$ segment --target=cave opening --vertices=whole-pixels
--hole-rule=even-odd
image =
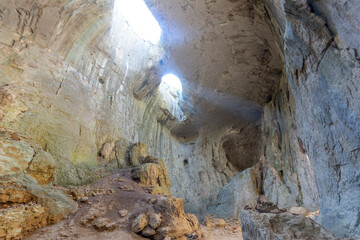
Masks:
[[[126,22],[133,30],[137,34],[145,40],[149,41],[154,44],[158,44],[160,40],[162,31],[160,26],[158,22],[152,13],[149,9],[144,0],[115,0],[114,5],[114,15],[115,21],[120,21],[121,18],[124,18]]]

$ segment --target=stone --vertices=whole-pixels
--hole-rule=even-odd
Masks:
[[[141,234],[146,237],[150,237],[155,235],[156,233],[156,231],[152,228],[150,226],[146,226],[148,227],[144,227],[146,228],[142,230]]]
[[[269,213],[261,213],[255,210],[247,210],[243,209],[241,213],[241,227],[244,240],[277,239],[337,239],[334,235],[314,221],[301,215],[297,215],[287,212],[277,214]]]
[[[223,227],[227,226],[227,224],[225,220],[221,218],[217,218],[209,217],[209,216],[205,218],[205,225],[208,229],[217,228],[225,228]]]
[[[124,184],[119,186],[117,187],[123,191],[133,191],[132,187],[128,185],[127,185]]]
[[[206,237],[204,231],[200,229],[199,229],[195,231],[194,234],[194,238],[197,239],[204,239]]]
[[[0,238],[10,239],[11,238],[20,238],[27,233],[44,226],[58,222],[77,210],[77,204],[65,195],[62,191],[48,187],[41,186],[32,178],[26,175],[19,176],[17,175],[12,175],[10,176],[2,177],[2,183],[0,186],[1,206],[8,206],[8,208],[0,209],[1,214],[0,223]]]
[[[158,204],[154,206],[155,210],[156,211],[162,214],[162,222],[161,226],[156,229],[156,238],[159,239],[165,238],[167,236],[171,238],[178,239],[182,238],[186,239],[186,235],[191,234],[198,229],[199,225],[198,220],[196,216],[192,214],[185,214],[183,206],[183,201],[180,199],[171,198],[169,199],[163,199],[159,200]]]
[[[224,228],[227,224],[225,220],[223,219],[216,218],[212,221],[214,221],[214,226],[217,228]]]
[[[148,217],[144,214],[140,214],[139,216],[135,218],[132,224],[132,226],[131,228],[133,232],[138,233],[142,231],[148,224]]]
[[[3,176],[13,174],[24,171],[28,168],[29,164],[33,158],[35,151],[31,145],[24,136],[20,135],[15,132],[2,128],[0,128],[0,176]]]
[[[154,229],[158,228],[161,224],[162,223],[161,214],[157,214],[153,213],[154,214],[150,214],[149,219],[149,225]]]
[[[81,220],[81,224],[85,226],[91,223],[96,219],[99,217],[99,212],[95,209],[90,209],[90,210],[87,214],[84,219]]]
[[[308,210],[302,207],[291,207],[289,211],[290,212],[294,214],[296,214],[304,216],[307,216],[311,213]]]
[[[115,144],[115,148],[114,149],[117,162],[119,168],[125,168],[129,167],[129,146],[131,146],[130,142],[127,139],[123,137],[119,139],[118,139]]]
[[[109,143],[105,143],[102,148],[100,153],[103,158],[110,162],[110,161],[114,160],[115,156],[114,150],[115,144],[115,142],[107,142]]]
[[[22,233],[29,231],[33,231],[34,229],[42,227],[46,225],[47,221],[44,207],[39,204],[31,203],[27,205],[19,205],[15,207],[7,208],[0,210],[1,219],[0,217],[0,239],[15,239],[20,237]]]
[[[151,204],[155,204],[157,201],[157,199],[155,198],[149,198],[147,201],[147,203]]]
[[[99,231],[110,231],[115,229],[116,227],[116,223],[107,218],[101,217],[94,220],[93,224],[92,224],[95,229]]]
[[[124,209],[122,210],[120,210],[119,213],[120,217],[124,218],[125,217],[128,215],[128,211]]]
[[[239,217],[241,210],[247,205],[255,205],[257,197],[259,196],[259,192],[257,187],[256,178],[256,168],[250,168],[243,171],[238,174],[225,186],[220,191],[217,196],[216,202],[212,207],[211,205],[208,211],[218,217]]]
[[[162,159],[156,158],[149,156],[144,159],[144,164],[137,167],[132,170],[132,178],[138,180],[142,184],[146,186],[151,186],[150,190],[153,194],[157,193],[169,195],[170,193],[170,189],[171,183],[168,175],[168,171]]]
[[[148,148],[146,144],[138,142],[140,143],[134,143],[130,150],[130,165],[134,167],[136,167],[143,163],[143,161],[147,155],[147,152]]]
[[[264,0],[196,1],[152,1],[149,7],[155,16],[161,16],[161,25],[167,32],[159,43],[151,44],[133,31],[128,22],[118,14],[112,4],[106,4],[102,1],[76,1],[75,5],[65,1],[40,0],[26,1],[1,0],[0,6],[0,126],[25,134],[52,156],[56,164],[55,173],[41,177],[34,173],[32,178],[40,181],[28,187],[39,189],[39,184],[50,185],[69,187],[90,183],[116,168],[131,165],[127,158],[120,162],[116,144],[108,158],[117,160],[103,165],[98,160],[99,149],[103,143],[114,142],[121,138],[148,144],[150,153],[163,158],[168,168],[174,195],[183,198],[185,210],[199,214],[207,213],[208,206],[216,204],[218,192],[232,194],[235,205],[243,200],[229,189],[221,192],[222,187],[227,188],[232,178],[261,159],[262,163],[255,181],[256,189],[270,201],[282,208],[302,206],[311,211],[319,211],[318,221],[340,238],[349,237],[360,239],[359,209],[360,141],[359,58],[359,0]],[[0,176],[25,175],[32,160],[30,147],[19,146],[22,140],[16,141],[5,140],[0,148]],[[174,70],[183,78],[183,92],[162,89],[161,78],[165,72]],[[230,198],[221,197],[219,209],[237,216],[241,208],[225,207]],[[166,192],[167,186],[151,185],[148,190],[155,193]],[[140,164],[145,153],[140,158],[132,157],[132,166]],[[13,202],[22,201],[23,195],[18,193],[12,196]],[[9,194],[2,194],[1,200],[11,199]],[[34,151],[34,157],[38,149],[26,139]],[[240,189],[233,184],[233,190]]]
[[[88,203],[89,202],[89,198],[85,196],[81,198],[80,197],[80,202],[83,203]]]
[[[341,4],[336,0],[322,1],[282,1],[266,0],[265,3],[273,20],[274,27],[280,32],[278,37],[283,44],[286,73],[282,78],[280,88],[269,105],[264,108],[264,131],[267,135],[266,144],[266,158],[282,176],[283,181],[298,204],[313,212],[319,210],[319,217],[317,221],[340,238],[351,237],[356,239],[360,238],[360,229],[357,203],[360,195],[360,190],[357,183],[360,171],[359,160],[359,137],[360,127],[352,116],[359,116],[359,103],[357,99],[359,95],[359,74],[360,68],[358,55],[359,47],[355,42],[359,35],[358,31],[347,32],[358,24],[357,10],[360,6],[359,2],[352,1]]]
[[[35,178],[39,185],[45,185],[51,183],[53,180],[53,176],[56,168],[56,164],[55,161],[50,154],[46,152],[41,150],[36,153],[31,162],[27,170],[27,173],[31,176]]]

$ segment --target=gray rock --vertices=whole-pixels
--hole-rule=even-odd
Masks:
[[[260,213],[255,210],[244,210],[241,211],[241,224],[243,239],[246,240],[266,240],[277,239],[281,240],[292,239],[314,239],[312,240],[321,239],[336,240],[335,236],[324,228],[311,219],[299,215],[295,215],[288,212],[276,214],[270,213]]]
[[[141,234],[146,237],[150,237],[155,235],[156,233],[156,231],[152,228],[150,226],[146,226],[148,227],[144,227],[146,228],[142,230]]]
[[[149,220],[149,225],[154,229],[158,228],[161,224],[162,220],[161,218],[161,214],[156,214],[154,213],[150,215]]]

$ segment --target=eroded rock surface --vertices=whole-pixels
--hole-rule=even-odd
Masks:
[[[164,162],[162,159],[153,157],[152,156],[148,156],[142,160],[143,164],[140,165],[132,170],[132,178],[139,181],[143,185],[148,187],[149,192],[156,194],[157,193],[171,195],[170,189],[171,183],[168,175],[168,171]]]
[[[287,212],[275,214],[276,213],[261,213],[255,210],[247,209],[241,210],[241,223],[243,238],[245,240],[284,239],[326,239],[333,240],[337,239],[335,236],[317,223],[311,219],[298,215]]]
[[[0,221],[0,238],[5,239],[18,239],[38,228],[58,222],[77,210],[77,204],[60,190],[53,189],[52,187],[40,187],[35,180],[26,176],[17,174],[11,176],[1,177],[0,194],[0,212],[1,216]]]

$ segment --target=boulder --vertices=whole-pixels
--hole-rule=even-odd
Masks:
[[[152,227],[148,226],[147,226],[142,232],[141,234],[146,237],[150,237],[155,235],[156,233],[156,232]]]
[[[44,151],[41,146],[25,136],[11,130],[10,129],[0,128],[0,176],[12,175],[18,173],[26,171],[26,173],[35,178],[39,185],[43,185],[51,183],[53,180],[54,173],[56,168],[56,163],[50,154]]]
[[[218,217],[239,217],[241,210],[247,205],[256,205],[256,200],[259,195],[256,183],[256,169],[254,168],[244,170],[231,179],[231,181],[221,189],[217,196],[216,204],[210,207],[208,211]]]
[[[156,158],[149,156],[144,159],[144,164],[137,167],[132,170],[132,178],[138,180],[142,184],[146,186],[150,186],[149,192],[153,194],[163,194],[170,195],[170,187],[171,185],[166,166],[163,160],[159,158]]]
[[[115,229],[116,227],[116,223],[107,218],[101,217],[102,218],[97,218],[92,224],[95,229],[99,231],[110,231]]]
[[[140,143],[134,143],[130,150],[130,157],[129,155],[130,164],[131,166],[136,167],[140,165],[143,161],[147,155],[147,152],[148,148],[146,144],[138,142]]]
[[[297,215],[287,212],[282,212],[277,214],[273,213],[261,213],[252,209],[245,209],[241,211],[241,223],[243,239],[247,240],[280,239],[278,240],[293,239],[337,239],[334,235],[311,219],[301,215]]]
[[[104,143],[99,153],[101,158],[99,162],[105,165],[110,165],[108,164],[115,166],[119,168],[125,168],[129,166],[129,156],[128,150],[130,143],[129,141],[124,138],[121,138],[116,141],[112,141]]]
[[[121,211],[120,209],[119,214],[121,218],[125,218],[128,214],[128,211],[124,209],[122,210]]]
[[[148,224],[148,218],[145,214],[141,214],[137,217],[136,217],[132,224],[132,228],[131,226],[133,232],[138,233],[142,231]]]
[[[165,198],[160,200],[158,205],[154,209],[162,214],[162,224],[156,230],[155,239],[164,239],[165,237],[169,237],[172,239],[177,239],[184,238],[186,239],[185,235],[191,234],[197,230],[199,226],[198,224],[198,220],[196,216],[192,214],[185,214],[183,206],[183,200],[174,198]]]
[[[41,227],[58,222],[77,210],[77,204],[63,193],[62,191],[48,187],[39,186],[35,180],[25,175],[13,175],[11,176],[2,177],[0,189],[0,204],[6,208],[0,210],[0,239],[6,238],[4,239],[20,238],[26,233]]]
[[[45,208],[39,204],[33,202],[26,205],[16,205],[18,206],[2,209],[0,209],[0,216],[1,214],[0,223],[0,239],[16,239],[24,232],[31,231],[34,229],[42,227],[46,225],[47,221],[45,212]]]
[[[156,214],[154,213],[150,215],[149,220],[149,225],[154,229],[158,228],[161,224],[162,220],[161,218],[161,214]]]
[[[205,223],[206,227],[210,229],[215,228],[222,228],[226,226],[227,224],[225,220],[221,218],[216,218],[206,217],[205,219]]]

